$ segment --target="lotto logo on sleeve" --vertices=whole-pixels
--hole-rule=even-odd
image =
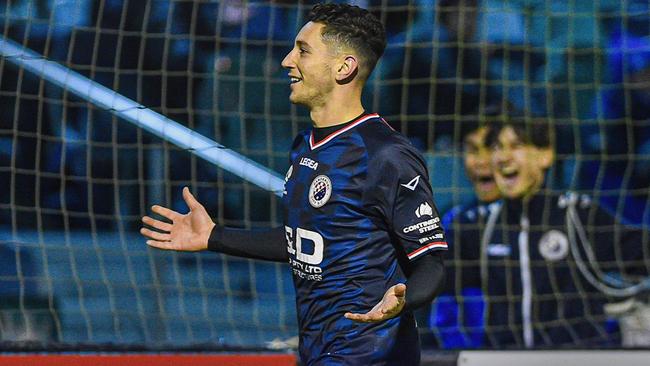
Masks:
[[[326,204],[329,199],[331,195],[332,189],[332,185],[330,180],[327,176],[323,175],[318,175],[312,182],[308,193],[309,197],[309,201],[311,205],[315,208],[319,208]]]
[[[400,185],[412,191],[414,191],[418,184],[419,183],[420,175],[419,175],[415,177],[407,183],[406,184],[402,184]]]

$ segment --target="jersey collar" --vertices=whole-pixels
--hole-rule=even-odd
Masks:
[[[377,118],[380,116],[376,113],[371,113],[373,114],[368,114],[360,117],[356,120],[342,128],[332,133],[317,143],[315,143],[313,131],[310,132],[309,142],[311,150],[316,149],[324,145],[339,135],[365,122],[370,119]]]

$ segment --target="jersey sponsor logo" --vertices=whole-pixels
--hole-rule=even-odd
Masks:
[[[284,183],[284,188],[283,195],[285,195],[287,194],[286,185],[292,174],[293,170],[293,165],[291,165],[288,170],[285,176]]]
[[[418,176],[417,176],[407,183],[406,184],[402,184],[400,185],[412,191],[414,191],[419,182],[420,176],[419,174]]]
[[[300,161],[300,165],[308,167],[314,170],[317,170],[318,166],[318,162],[306,157],[302,157]]]
[[[541,237],[538,246],[539,251],[543,258],[549,261],[556,261],[561,260],[567,257],[569,250],[569,241],[567,235],[558,230],[550,230]]]
[[[322,281],[322,268],[319,266],[323,260],[324,244],[323,237],[317,232],[296,227],[294,239],[294,230],[285,225],[285,235],[287,242],[287,250],[290,255],[289,262],[294,275],[302,279],[317,281]],[[311,247],[307,251],[305,247]],[[310,246],[308,242],[312,242]]]
[[[488,244],[487,247],[487,253],[489,256],[502,257],[506,257],[510,255],[512,250],[510,245],[506,244]]]
[[[419,243],[422,244],[432,241],[436,240],[440,240],[444,239],[444,235],[441,233],[439,233],[434,235],[419,239]]]
[[[311,183],[308,195],[310,204],[315,208],[319,208],[325,205],[329,199],[331,195],[332,191],[332,185],[330,179],[325,175],[319,175]]]
[[[404,233],[409,233],[417,230],[420,234],[435,230],[439,228],[439,223],[440,221],[439,216],[431,219],[412,225],[402,228]]]
[[[425,202],[421,204],[420,205],[415,211],[416,216],[419,218],[423,216],[433,216],[433,211],[432,207],[427,203],[429,202]]]

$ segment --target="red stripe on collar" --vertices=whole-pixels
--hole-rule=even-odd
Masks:
[[[314,140],[313,130],[310,134],[309,142],[311,150],[313,150],[324,145],[333,139],[337,136],[355,127],[370,119],[377,118],[380,116],[376,113],[360,116],[359,118],[345,127],[338,130],[332,133],[316,144]]]

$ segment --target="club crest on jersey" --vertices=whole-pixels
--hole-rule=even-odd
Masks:
[[[567,235],[558,230],[550,230],[541,237],[538,247],[540,253],[547,261],[557,261],[563,259],[568,255],[569,247],[569,241]]]
[[[309,201],[311,205],[315,208],[319,208],[326,204],[330,197],[332,192],[332,185],[330,179],[325,175],[319,175],[313,180],[309,189]]]

